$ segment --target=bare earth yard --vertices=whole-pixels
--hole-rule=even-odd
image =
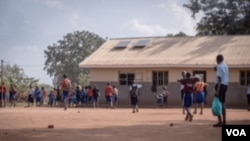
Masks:
[[[28,108],[19,107],[13,108],[8,107],[6,108],[0,108],[0,141],[103,141],[167,141],[205,141],[209,140],[214,141],[221,141],[221,128],[215,128],[211,126],[217,122],[217,118],[213,116],[209,108],[205,109],[203,115],[195,114],[192,122],[184,121],[185,114],[183,116],[181,109],[176,108],[176,109],[159,108],[151,109],[140,109],[139,113],[133,114],[131,109],[127,108],[108,109],[104,108],[95,109],[91,108],[70,108],[66,111],[61,108],[36,108],[38,107]],[[228,124],[245,124],[250,125],[250,114],[247,110],[231,109],[227,109],[228,117]],[[50,129],[47,127],[52,124],[55,128]],[[175,126],[169,126],[172,122]]]

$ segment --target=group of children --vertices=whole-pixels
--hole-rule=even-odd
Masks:
[[[10,106],[16,106],[17,94],[16,86],[14,84],[10,84],[10,86],[9,90],[3,81],[0,87],[0,101],[1,104],[4,108],[6,105],[6,99],[10,99],[9,100]],[[9,97],[7,98],[7,93],[9,93]],[[3,103],[1,103],[2,102],[3,100]]]
[[[185,120],[192,121],[193,117],[193,114],[197,114],[197,107],[199,104],[200,108],[200,114],[203,114],[203,110],[204,104],[206,100],[206,88],[208,85],[208,83],[203,82],[201,78],[199,77],[191,77],[191,74],[188,72],[183,71],[182,74],[183,78],[177,81],[181,83],[183,89],[181,91],[181,95],[183,102],[183,114],[187,113],[185,119]],[[194,107],[194,111],[192,115],[191,111],[190,110],[192,107],[193,105]]]
[[[99,105],[99,98],[101,95],[101,90],[96,86],[98,85],[81,87],[82,86],[78,85],[74,88],[71,88],[70,92],[69,90],[69,95],[67,103],[69,107],[73,106],[77,107],[79,106],[83,106],[83,104],[93,104],[93,107],[98,107]],[[47,103],[52,107],[59,106],[63,106],[63,96],[62,91],[59,87],[54,89],[50,91],[48,95],[43,93],[45,93],[45,89],[43,88],[40,90],[38,86],[33,90],[32,85],[30,88],[28,103],[28,107],[29,106],[35,102],[36,106],[41,106],[48,97]],[[108,103],[112,103],[111,106],[112,107],[116,105],[117,105],[118,99],[118,91],[117,87],[115,85],[111,86],[110,85],[111,90],[111,94],[109,98],[107,96],[107,87],[105,90],[105,96]]]

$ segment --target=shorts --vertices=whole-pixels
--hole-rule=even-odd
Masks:
[[[99,97],[97,96],[93,96],[93,98],[94,102],[98,102]]]
[[[42,98],[40,97],[36,97],[36,102],[41,102],[42,100]]]
[[[204,92],[198,92],[198,93],[194,95],[194,103],[204,103],[205,99],[205,95]]]
[[[4,101],[6,98],[6,94],[4,93],[3,92],[3,96],[2,94],[0,91],[0,100],[2,100],[2,96],[4,97],[3,98]]]
[[[184,107],[191,107],[193,103],[193,93],[186,93],[184,96]]]
[[[118,96],[116,95],[113,96],[114,102],[117,102],[118,100]]]
[[[136,97],[131,97],[131,105],[137,105],[138,103],[138,98]]]
[[[63,91],[63,98],[62,96],[63,100],[70,98],[69,97],[69,92],[67,91]]]
[[[10,93],[9,100],[11,102],[16,100],[17,94],[15,93]]]
[[[112,102],[112,96],[106,96],[106,101],[108,102]]]
[[[218,96],[221,102],[221,103],[225,103],[227,88],[229,87],[227,85],[221,84],[220,90],[219,91],[219,95]],[[216,84],[215,89],[217,92],[217,89],[218,85]]]
[[[28,97],[28,101],[29,103],[33,103],[34,101],[33,95],[31,94],[29,94]]]

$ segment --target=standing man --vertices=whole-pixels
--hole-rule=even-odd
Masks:
[[[63,77],[64,78],[62,82],[61,81],[61,86],[63,97],[62,96],[64,103],[64,110],[67,110],[67,106],[69,97],[69,93],[71,89],[71,81],[68,79],[66,74],[64,74]]]
[[[139,112],[138,101],[139,103],[138,97],[139,93],[139,89],[143,86],[141,85],[136,83],[134,79],[132,82],[132,84],[129,89],[130,93],[131,104],[132,106],[133,111],[132,111],[133,113],[138,112]]]
[[[224,59],[223,55],[219,54],[216,58],[217,66],[216,75],[217,77],[215,89],[216,90],[215,95],[216,96],[219,98],[222,104],[222,116],[218,116],[218,123],[213,125],[215,127],[220,127],[224,124],[225,126],[226,122],[226,111],[225,104],[226,94],[228,86],[229,80],[229,69],[226,63],[224,63]]]

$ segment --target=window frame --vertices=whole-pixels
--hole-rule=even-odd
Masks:
[[[207,72],[204,70],[194,70],[193,72],[193,76],[197,75],[201,75],[199,74],[203,75],[203,82],[207,82]]]
[[[242,86],[248,86],[246,85],[250,84],[250,70],[240,70],[239,73],[239,84]]]
[[[118,77],[119,81],[118,79],[119,85],[124,86],[131,85],[133,80],[135,80],[135,73],[129,72],[119,72]],[[122,76],[124,77],[121,77]]]
[[[168,85],[169,81],[169,71],[160,71],[154,70],[156,71],[152,71],[152,84],[155,86],[164,86]]]

